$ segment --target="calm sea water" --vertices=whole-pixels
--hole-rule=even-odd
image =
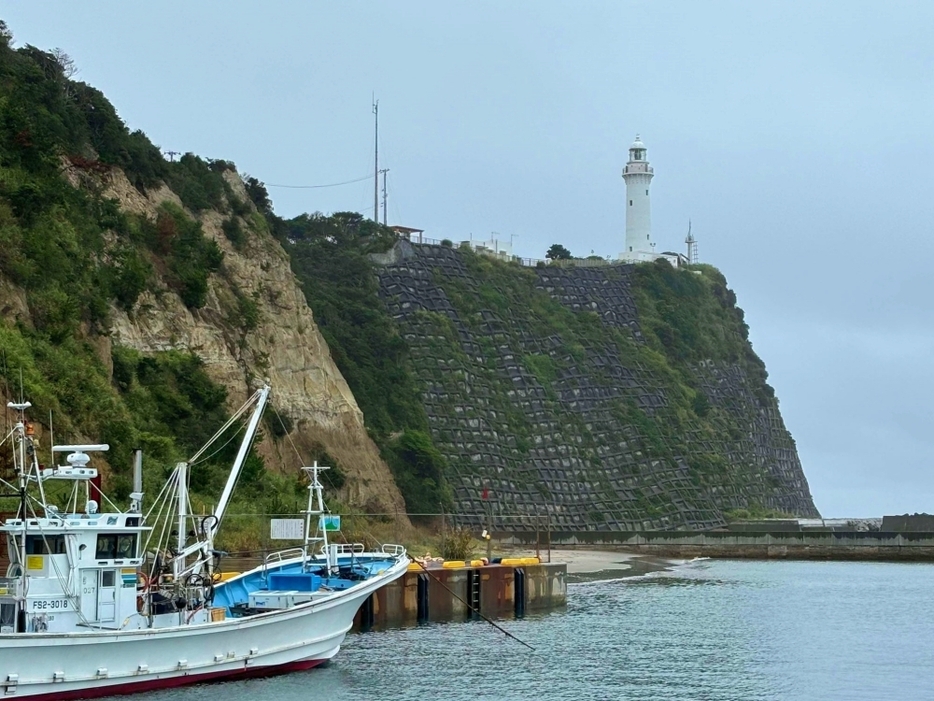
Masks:
[[[485,699],[702,699],[708,701],[827,699],[934,699],[934,565],[719,561],[703,560],[644,577],[570,584],[567,610],[500,623],[537,649],[533,653],[482,622],[440,624],[350,636],[336,659],[325,668],[270,679],[199,686],[147,695],[157,701],[274,701],[376,699],[439,699],[450,701]]]

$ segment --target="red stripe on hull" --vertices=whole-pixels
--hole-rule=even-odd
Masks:
[[[67,701],[79,699],[89,699],[120,695],[131,694],[213,681],[230,681],[270,676],[310,669],[329,660],[303,660],[279,665],[188,675],[158,679],[141,679],[137,681],[73,691],[53,692],[32,696],[17,696],[30,701]]]

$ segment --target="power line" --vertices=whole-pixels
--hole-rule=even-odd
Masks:
[[[296,189],[315,189],[335,187],[369,180],[372,176],[370,174],[365,176],[351,180],[337,183],[316,185],[296,185],[274,184],[266,184],[266,187],[272,187]]]

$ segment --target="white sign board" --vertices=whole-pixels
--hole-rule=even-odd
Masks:
[[[271,527],[270,538],[274,540],[300,540],[304,539],[304,519],[271,519],[270,523]]]

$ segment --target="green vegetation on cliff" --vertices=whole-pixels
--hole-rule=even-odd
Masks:
[[[442,456],[434,447],[428,432],[428,421],[410,365],[408,347],[379,297],[379,288],[375,268],[368,255],[384,252],[396,242],[396,235],[392,231],[355,213],[337,213],[331,216],[305,215],[286,221],[269,214],[273,228],[290,255],[293,268],[301,281],[305,296],[336,363],[364,414],[367,428],[391,468],[410,514],[436,513],[452,509],[451,496],[444,477],[445,464]]]
[[[550,265],[531,269],[478,254],[465,247],[457,250],[442,247],[416,247],[379,273],[390,313],[411,345],[412,364],[429,417],[432,439],[447,461],[458,512],[480,516],[482,489],[488,489],[503,519],[533,519],[546,512],[567,528],[707,527],[724,523],[726,513],[739,507],[815,513],[790,438],[782,425],[762,364],[749,345],[743,317],[721,274],[708,266],[677,270],[665,262],[577,269]]]
[[[634,294],[639,313],[640,325],[651,346],[665,355],[671,365],[685,371],[695,363],[711,360],[741,365],[754,383],[757,396],[764,405],[775,395],[768,383],[765,366],[748,341],[748,327],[745,322],[743,310],[736,306],[736,294],[729,288],[723,275],[713,266],[701,264],[692,266],[687,271],[674,269],[666,260],[660,259],[653,264],[636,266]]]
[[[205,236],[199,223],[179,207],[164,204],[155,221],[122,212],[115,201],[103,197],[91,176],[117,165],[140,191],[168,182],[191,213],[211,208],[227,214],[236,236],[247,236],[239,220],[253,211],[249,203],[237,200],[223,176],[230,163],[205,161],[190,154],[170,164],[140,131],[130,132],[100,92],[68,77],[68,58],[28,46],[13,50],[8,30],[0,22],[0,276],[22,290],[25,298],[6,295],[5,322],[0,325],[0,374],[7,397],[26,395],[34,405],[32,417],[43,424],[52,411],[58,439],[92,438],[110,444],[108,488],[113,496],[124,499],[130,490],[131,450],[141,446],[146,453],[147,478],[155,481],[201,445],[224,422],[226,390],[211,382],[196,355],[172,351],[144,356],[106,341],[113,305],[132,314],[143,291],[162,293],[156,281],[163,281],[191,310],[204,306],[210,274],[223,273],[223,254],[215,242]],[[240,497],[245,508],[263,510],[286,495],[297,496],[291,483],[266,472],[255,453],[249,457]],[[229,448],[192,472],[195,503],[200,492],[215,493],[232,455]]]

